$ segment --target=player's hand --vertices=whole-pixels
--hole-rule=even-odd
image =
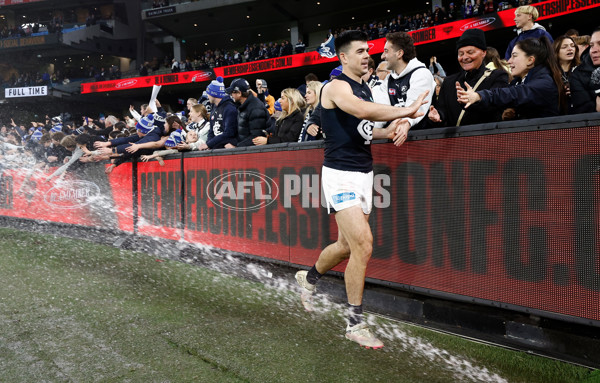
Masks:
[[[419,96],[409,107],[408,105],[409,113],[406,117],[412,118],[416,118],[420,117],[424,115],[424,113],[419,111],[419,108],[423,105],[429,103],[426,99],[429,93],[429,89],[420,95]]]
[[[394,135],[392,139],[395,146],[400,146],[407,140],[408,132],[411,126],[408,120],[402,119],[404,120],[395,120],[393,123],[395,127],[394,130]]]

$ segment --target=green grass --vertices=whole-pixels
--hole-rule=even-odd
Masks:
[[[600,376],[587,369],[527,354],[473,342],[372,316],[387,345],[383,350],[365,350],[343,338],[344,321],[336,307],[311,314],[304,312],[295,293],[285,287],[291,276],[274,276],[271,287],[180,262],[160,260],[150,255],[121,250],[87,242],[1,229],[0,258],[0,382],[346,382],[467,382],[472,381],[543,382],[594,382]]]

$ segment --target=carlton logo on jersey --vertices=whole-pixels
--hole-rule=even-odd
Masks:
[[[369,146],[373,138],[373,134],[374,122],[367,120],[363,120],[358,124],[357,129],[362,138],[366,139],[365,140],[364,144]]]

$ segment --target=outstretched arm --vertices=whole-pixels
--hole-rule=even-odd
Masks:
[[[375,121],[389,121],[404,117],[415,118],[423,116],[423,113],[418,111],[419,107],[427,102],[425,99],[429,92],[427,91],[423,93],[410,105],[406,107],[396,107],[364,101],[356,97],[353,93],[349,84],[343,81],[335,80],[323,88],[323,97],[322,104],[324,108],[331,109],[338,107],[344,111],[360,119]]]

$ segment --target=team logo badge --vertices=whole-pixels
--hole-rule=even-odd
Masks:
[[[396,95],[396,89],[394,88],[390,88],[388,91],[390,96],[391,94],[392,96]]]

